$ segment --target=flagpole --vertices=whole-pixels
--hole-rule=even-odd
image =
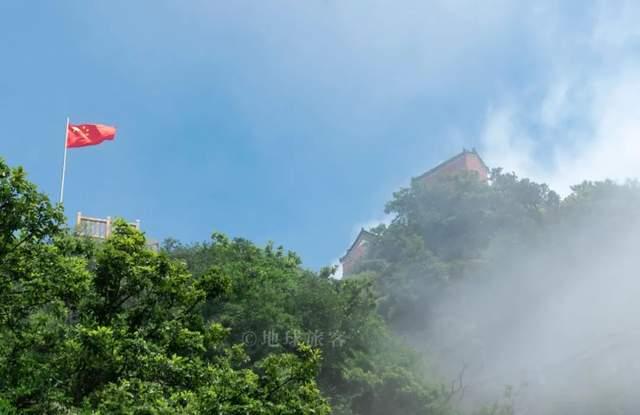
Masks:
[[[64,196],[64,187],[66,170],[67,154],[67,141],[68,137],[69,121],[70,123],[69,117],[67,117],[66,122],[65,136],[64,143],[64,152],[62,172],[61,186],[60,195],[60,204],[64,203],[63,202]]]

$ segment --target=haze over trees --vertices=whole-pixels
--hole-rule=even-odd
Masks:
[[[632,385],[640,378],[634,355],[640,336],[634,331],[640,282],[636,281],[640,188],[636,183],[584,182],[563,199],[547,187],[494,169],[489,185],[470,174],[461,174],[397,191],[386,208],[395,220],[371,230],[379,236],[355,276],[341,281],[331,278],[332,270],[308,271],[297,255],[272,244],[262,247],[214,232],[209,242],[185,244],[169,239],[158,254],[146,248],[144,235],[120,221],[110,239],[100,243],[75,236],[66,227],[61,207],[54,206],[27,179],[23,170],[0,163],[0,413],[258,414],[425,415],[537,413],[560,414],[635,413]],[[499,402],[506,385],[506,402]]]
[[[634,351],[640,343],[637,297],[640,292],[638,249],[640,245],[640,186],[634,180],[620,185],[610,181],[582,183],[573,187],[571,193],[563,199],[545,185],[498,171],[493,170],[489,186],[467,173],[446,177],[427,186],[414,182],[411,187],[398,191],[385,208],[395,218],[390,224],[373,230],[379,237],[360,266],[360,278],[372,280],[378,294],[378,310],[392,329],[433,362],[439,373],[452,378],[464,368],[465,388],[465,406],[475,406],[500,393],[506,385],[516,413],[570,414],[637,413],[639,408],[632,387],[640,378],[640,363]]]

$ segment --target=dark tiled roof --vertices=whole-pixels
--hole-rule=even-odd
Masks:
[[[374,233],[368,231],[363,228],[362,227],[359,233],[352,244],[347,251],[344,256],[343,255],[340,259],[341,263],[345,257],[346,258],[349,254],[355,247],[357,243],[361,238],[361,236],[365,235],[373,237],[375,237],[379,236]]]
[[[489,167],[486,164],[474,148],[470,151],[465,149],[460,153],[440,163],[436,166],[419,176],[414,179],[419,180],[431,175],[435,173],[442,168],[447,165],[467,155],[468,154],[472,154],[476,156],[487,170],[490,171]]]

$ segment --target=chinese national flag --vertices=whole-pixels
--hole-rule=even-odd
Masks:
[[[106,140],[113,140],[115,136],[116,131],[115,127],[99,124],[79,124],[77,125],[69,124],[67,132],[67,148],[82,147],[96,145],[101,143]]]

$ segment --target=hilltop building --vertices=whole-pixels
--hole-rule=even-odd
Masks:
[[[376,239],[377,235],[362,228],[355,240],[344,256],[340,259],[341,265],[342,263],[343,277],[353,273],[356,266],[365,255],[367,252],[369,245]]]
[[[91,238],[98,240],[106,240],[112,233],[113,222],[111,217],[104,218],[100,218],[85,216],[79,211],[76,216],[76,235]],[[159,251],[160,246],[158,242],[147,238],[147,246],[154,251]],[[138,230],[141,230],[139,219],[134,222],[129,223],[130,226]]]
[[[436,166],[413,180],[421,181],[426,183],[438,177],[445,175],[450,175],[457,174],[464,171],[468,171],[477,173],[479,178],[485,182],[489,179],[490,170],[475,149],[469,150],[465,149],[460,153]]]
[[[424,183],[428,183],[440,177],[457,174],[463,172],[475,172],[482,181],[489,181],[490,170],[475,149],[470,150],[464,149],[462,152],[443,162],[421,175],[412,180]],[[377,235],[362,228],[356,239],[346,253],[340,260],[343,271],[343,278],[353,273],[359,263],[367,253],[368,248],[375,239]]]
[[[76,235],[103,240],[107,239],[111,235],[113,222],[111,217],[104,218],[100,218],[85,216],[79,211],[76,216]],[[140,221],[137,220],[129,225],[135,228],[135,229],[140,230]]]

